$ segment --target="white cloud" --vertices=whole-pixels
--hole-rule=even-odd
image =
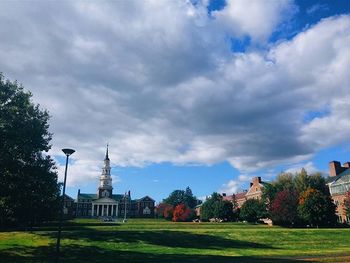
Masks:
[[[242,186],[243,184],[251,181],[251,179],[255,176],[246,174],[240,174],[236,180],[230,180],[226,183],[222,185],[220,189],[217,191],[220,193],[226,193],[227,195],[231,195],[238,192],[242,191]]]
[[[242,36],[248,35],[255,41],[265,41],[274,32],[275,32],[279,24],[290,18],[291,14],[295,12],[295,8],[292,0],[269,1],[251,0],[248,1],[244,0],[228,0],[226,6],[221,10],[213,12],[213,16],[219,21],[220,25],[226,28],[235,35]]]
[[[309,174],[311,174],[319,171],[315,166],[313,162],[309,161],[309,162],[300,163],[296,164],[294,164],[288,167],[285,172],[290,173],[299,173],[303,167],[308,173]]]
[[[350,17],[346,15],[327,19],[296,35],[293,39],[272,44],[266,49],[237,54],[230,51],[227,42],[227,28],[218,26],[218,21],[232,15],[236,24],[232,37],[237,37],[236,33],[249,35],[257,40],[268,37],[282,21],[281,15],[292,5],[290,1],[245,2],[252,11],[261,7],[261,12],[248,21],[245,17],[235,18],[235,5],[243,10],[243,2],[233,1],[224,9],[213,14],[215,19],[209,18],[205,9],[206,2],[193,6],[189,1],[152,1],[104,2],[66,1],[62,2],[15,3],[0,2],[0,26],[0,38],[0,67],[6,76],[18,80],[33,93],[36,101],[49,110],[51,115],[50,129],[54,134],[51,155],[62,156],[60,148],[69,147],[76,149],[76,153],[71,157],[74,162],[70,168],[69,184],[78,184],[99,176],[106,144],[110,143],[110,156],[114,166],[142,166],[151,163],[170,162],[179,164],[196,163],[208,165],[227,160],[242,173],[251,173],[258,169],[284,164],[304,162],[320,149],[348,141],[350,128],[347,105],[350,76],[347,71],[350,66]],[[329,109],[327,114],[305,121],[305,115],[322,110]],[[235,190],[239,184],[227,183],[227,189]],[[38,12],[45,7],[46,13]],[[261,25],[261,32],[255,28]]]

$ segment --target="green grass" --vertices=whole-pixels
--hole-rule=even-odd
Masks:
[[[84,220],[80,219],[66,223],[62,235],[61,262],[165,262],[308,262],[312,261],[323,262],[350,262],[350,229],[293,229],[236,223],[174,223],[161,220],[134,219],[125,224],[102,223],[95,220]],[[0,262],[53,262],[56,238],[56,228],[52,226],[47,226],[36,229],[31,232],[0,232]]]

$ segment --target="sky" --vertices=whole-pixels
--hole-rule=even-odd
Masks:
[[[67,183],[67,193],[75,198],[78,188],[87,193],[96,193],[108,142],[112,169],[114,193],[124,193],[130,189],[133,199],[148,195],[159,202],[175,189],[185,189],[188,185],[197,197],[203,198],[215,191],[230,194],[246,189],[252,176],[261,176],[264,181],[272,181],[281,171],[296,172],[303,167],[310,173],[320,171],[327,177],[329,161],[336,160],[343,162],[350,160],[350,73],[350,1],[342,0],[317,1],[311,0],[259,0],[127,1],[13,1],[1,0],[0,5],[0,70],[8,79],[17,80],[33,93],[33,101],[51,113],[50,130],[53,134],[52,147],[49,154],[56,160],[60,181],[63,177],[65,157],[60,149],[71,148],[77,150],[70,158]]]

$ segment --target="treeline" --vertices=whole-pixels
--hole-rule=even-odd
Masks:
[[[195,218],[205,221],[245,221],[255,223],[265,219],[271,219],[275,225],[288,226],[308,226],[312,227],[327,226],[333,226],[337,225],[336,207],[331,198],[326,180],[320,173],[308,174],[304,168],[299,172],[294,174],[290,173],[281,173],[272,183],[265,183],[262,191],[262,195],[260,199],[250,199],[245,201],[240,209],[235,199],[231,201],[224,200],[223,196],[215,192],[204,201],[200,206],[200,214],[196,215],[194,208],[201,202],[195,197],[194,197],[190,188],[183,190],[174,190],[157,208],[157,216],[174,221],[189,221]],[[344,206],[348,216],[350,217],[350,192],[348,192],[347,197],[344,202]]]
[[[265,186],[263,190],[263,196],[262,200],[266,205],[268,213],[274,224],[291,226],[295,225],[324,226],[331,226],[336,224],[337,220],[335,212],[336,207],[331,198],[325,178],[319,173],[308,175],[305,169],[302,169],[301,172],[295,174],[287,173],[283,173],[278,176],[275,181]]]
[[[48,122],[49,118],[48,112],[41,109],[31,101],[31,93],[24,91],[23,87],[16,82],[6,81],[4,77],[0,72],[0,228],[10,226],[21,226],[26,227],[56,218],[59,207],[59,185],[57,181],[57,174],[54,163],[52,158],[44,153],[50,149],[50,145],[51,135],[48,130],[49,126]]]

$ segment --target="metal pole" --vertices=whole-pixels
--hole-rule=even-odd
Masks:
[[[126,210],[127,212],[126,207],[127,203],[126,202],[126,195],[125,193],[124,200],[124,209],[125,207],[124,214],[124,223],[126,220]]]
[[[68,165],[68,161],[69,155],[70,155],[75,152],[74,150],[70,149],[62,149],[66,156],[66,160],[65,173],[64,180],[62,197],[60,211],[59,223],[58,227],[58,231],[56,247],[56,255],[55,262],[58,263],[59,261],[60,245],[61,233],[63,217],[64,200],[65,194],[66,182]]]

